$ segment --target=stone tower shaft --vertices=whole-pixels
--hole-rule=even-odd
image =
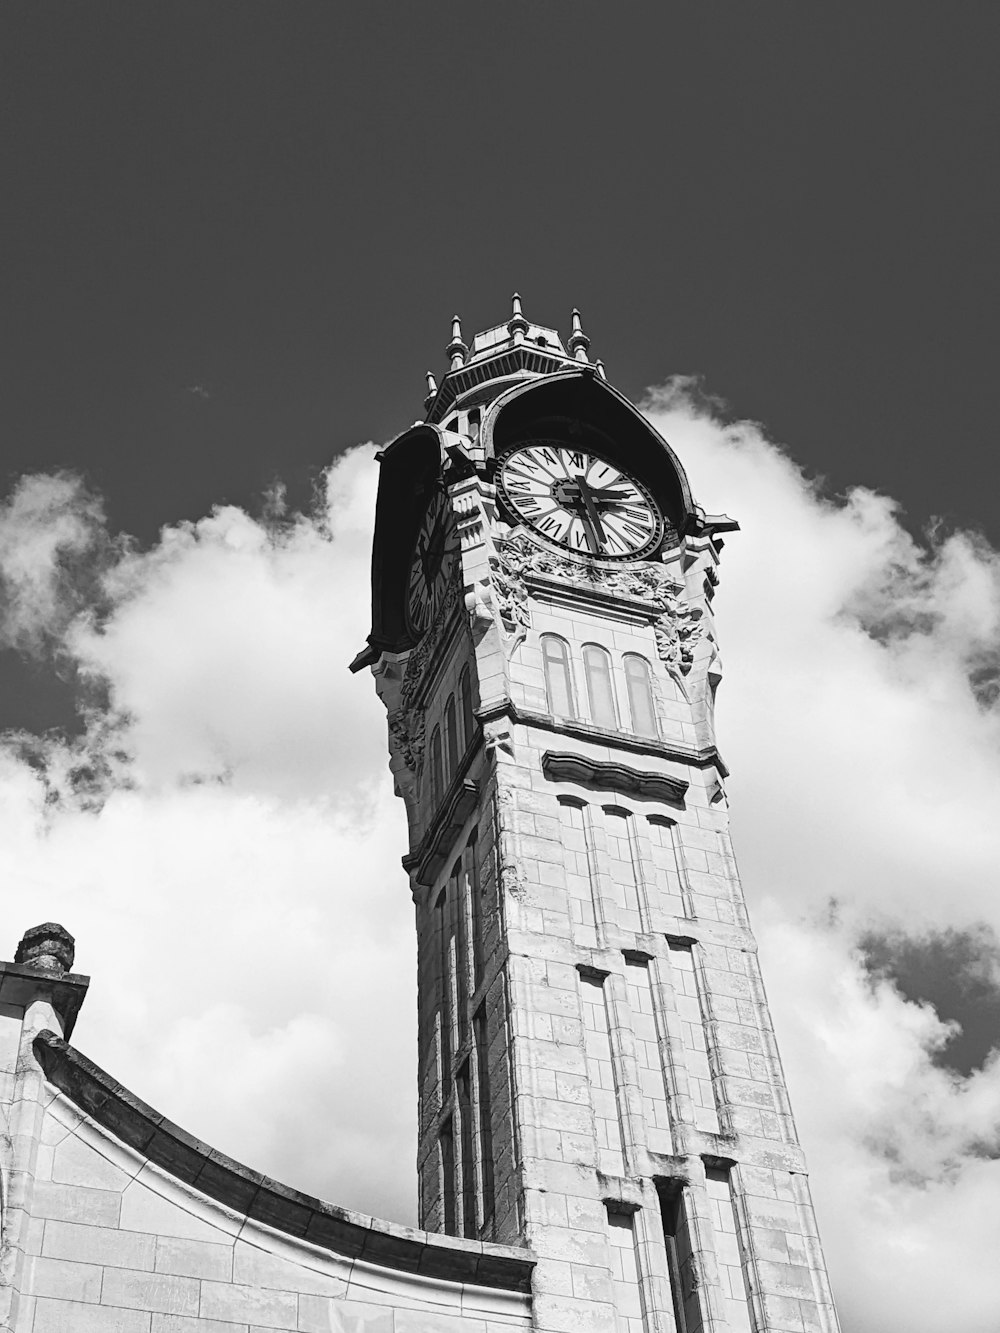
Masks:
[[[577,314],[566,347],[555,331],[528,323],[516,298],[511,320],[464,343],[457,320],[448,350],[452,367],[427,398],[427,418],[384,449],[373,562],[373,633],[355,666],[370,665],[388,713],[391,769],[409,819],[409,873],[418,936],[419,1174],[421,1224],[430,1230],[530,1247],[534,1253],[533,1324],[546,1333],[617,1329],[624,1333],[764,1333],[838,1329],[805,1175],[729,835],[725,768],[716,746],[713,704],[721,673],[712,606],[723,533],[737,525],[698,508],[672,449],[588,359],[589,343]]]

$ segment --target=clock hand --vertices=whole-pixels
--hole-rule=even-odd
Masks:
[[[598,553],[606,542],[606,536],[595,501],[595,495],[582,475],[576,478],[580,494],[583,501],[589,525],[585,520],[592,552]]]
[[[443,515],[439,515],[428,538],[426,546],[421,553],[421,560],[425,582],[429,587],[436,576],[442,560],[444,542],[445,538],[445,524]]]
[[[626,489],[617,490],[612,487],[609,487],[590,491],[597,503],[621,503],[628,500],[630,493]]]

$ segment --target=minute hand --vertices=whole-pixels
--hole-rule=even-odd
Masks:
[[[594,493],[583,476],[579,476],[576,480],[583,501],[596,548],[593,553],[598,553],[606,543],[606,537],[595,500]]]

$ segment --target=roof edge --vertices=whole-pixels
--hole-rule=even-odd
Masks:
[[[535,1258],[526,1250],[421,1231],[341,1208],[277,1182],[221,1153],[181,1129],[124,1087],[56,1034],[46,1029],[36,1037],[32,1046],[47,1080],[105,1129],[173,1177],[234,1212],[328,1251],[389,1269],[429,1278],[517,1292],[530,1292]]]

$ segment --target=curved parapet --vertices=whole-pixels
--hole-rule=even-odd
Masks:
[[[212,1149],[167,1120],[49,1030],[36,1035],[32,1048],[54,1093],[46,1107],[32,1209],[41,1239],[24,1292],[37,1305],[32,1331],[85,1327],[86,1305],[141,1311],[177,1318],[185,1332],[235,1325],[273,1329],[344,1329],[399,1333],[435,1328],[497,1333],[530,1328],[530,1285],[534,1259],[527,1251],[419,1231],[339,1208],[278,1183]]]

